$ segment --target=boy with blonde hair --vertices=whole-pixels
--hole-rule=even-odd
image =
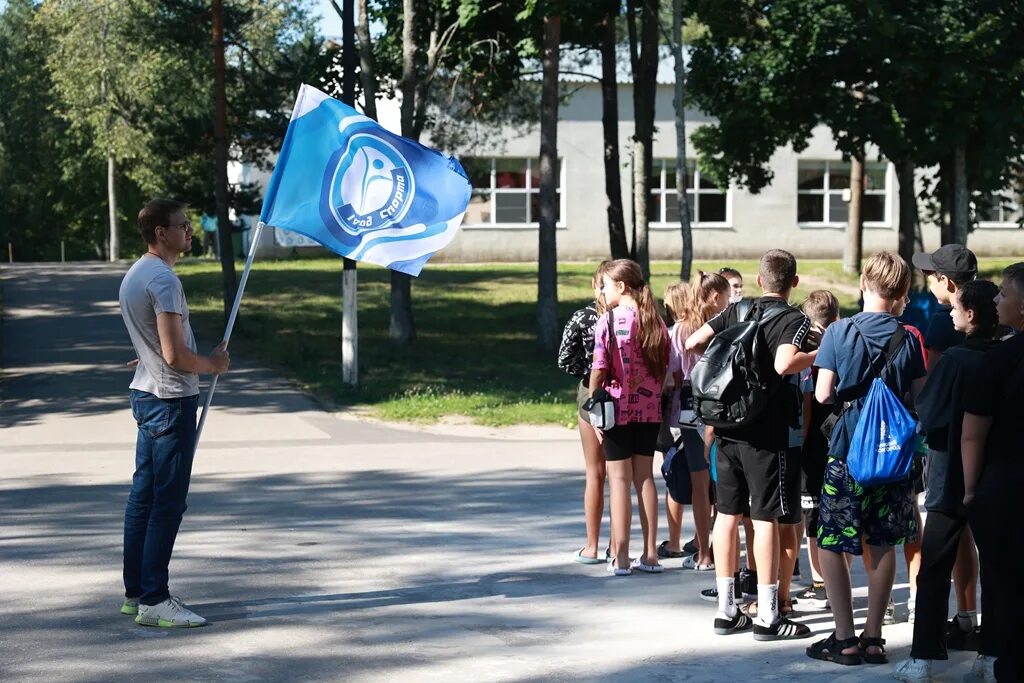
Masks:
[[[884,251],[868,259],[860,282],[864,301],[864,311],[834,323],[825,331],[815,363],[818,370],[814,396],[822,405],[841,401],[844,407],[831,433],[818,517],[817,541],[821,550],[819,560],[836,626],[836,632],[806,649],[809,657],[842,664],[885,663],[887,659],[880,630],[895,576],[895,546],[916,538],[917,526],[914,512],[912,479],[863,488],[850,475],[847,466],[850,443],[871,384],[876,377],[883,379],[896,396],[907,402],[913,388],[918,391],[926,374],[918,341],[901,326],[893,312],[901,310],[911,284],[911,272],[903,258]],[[854,633],[850,570],[843,553],[862,555],[862,536],[870,547],[869,609],[864,631],[858,639]]]

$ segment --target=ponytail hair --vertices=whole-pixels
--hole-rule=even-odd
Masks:
[[[619,259],[609,263],[604,274],[614,281],[623,283],[627,291],[637,303],[639,329],[638,340],[648,371],[655,377],[663,377],[667,368],[668,340],[662,329],[663,322],[654,297],[648,284],[643,278],[642,270],[636,262],[628,259]]]
[[[683,309],[677,316],[677,321],[681,323],[680,332],[688,336],[705,324],[713,316],[715,301],[718,295],[728,294],[730,287],[728,280],[720,274],[708,273],[698,270],[693,274],[687,291],[687,295]]]

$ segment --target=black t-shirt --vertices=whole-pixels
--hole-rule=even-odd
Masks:
[[[766,313],[771,307],[784,306],[787,310],[767,321],[761,328],[766,342],[769,358],[763,359],[767,366],[762,369],[763,376],[768,378],[769,390],[774,397],[759,417],[743,428],[715,430],[718,435],[731,440],[746,442],[760,449],[775,451],[788,449],[789,429],[802,405],[799,395],[793,384],[784,380],[774,369],[774,360],[777,350],[784,345],[792,345],[804,351],[805,340],[810,327],[810,320],[802,312],[776,297],[763,297],[750,302],[755,306],[760,305]],[[732,304],[707,324],[717,334],[734,324],[742,321],[742,315],[738,304]]]
[[[978,370],[971,375],[964,394],[963,411],[994,419],[986,441],[984,468],[1013,463],[1015,472],[1020,472],[1024,463],[1021,446],[1024,441],[1024,422],[1021,418],[1024,404],[1024,334],[1018,333],[987,353]]]
[[[915,402],[921,424],[928,437],[929,455],[927,461],[927,488],[924,507],[929,511],[939,510],[951,514],[962,514],[962,503],[964,488],[960,441],[962,432],[964,387],[983,362],[987,354],[1000,344],[999,340],[970,337],[963,344],[946,350],[930,372],[927,381]]]
[[[939,305],[929,322],[925,337],[925,348],[936,352],[941,353],[952,347],[963,343],[966,337],[964,333],[956,331],[950,313],[952,309],[950,305]]]

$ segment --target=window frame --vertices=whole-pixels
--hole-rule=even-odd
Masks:
[[[977,220],[977,227],[980,229],[1016,229],[1020,227],[1019,221],[985,221]],[[1012,202],[1017,207],[1016,211],[1024,212],[1024,193],[1017,193],[1010,189],[1005,189],[1001,192],[995,192],[987,193],[991,196],[996,196],[1003,194],[1011,196],[1016,196],[1018,201]],[[1002,217],[1005,213],[1003,204],[1000,200],[999,205],[1000,216]],[[975,202],[971,201],[972,210],[976,212]]]
[[[685,193],[694,196],[694,216],[691,216],[691,227],[703,229],[733,229],[733,188],[731,183],[724,191],[717,187],[713,189],[700,187],[700,170],[696,158],[687,158],[687,165],[692,161],[694,169],[692,173],[687,171],[688,186]],[[658,218],[649,222],[649,227],[659,229],[677,229],[681,227],[681,221],[666,221],[668,201],[677,201],[676,187],[666,187],[666,177],[669,163],[675,165],[675,158],[654,159],[655,164],[661,164],[658,176],[660,180],[659,187],[650,187],[651,198],[658,202]],[[715,195],[725,195],[726,211],[725,221],[698,221],[700,194]]]
[[[797,163],[796,193],[797,197],[797,228],[845,228],[849,222],[821,221],[809,221],[803,222],[799,220],[799,197],[809,195],[816,195],[822,197],[823,218],[827,218],[829,214],[829,201],[831,196],[836,196],[842,197],[845,188],[837,190],[831,189],[830,184],[831,170],[834,164],[846,164],[842,159],[824,159],[798,158]],[[883,196],[884,216],[883,221],[863,221],[863,228],[893,228],[891,196],[893,173],[893,165],[885,160],[885,186],[883,190],[865,190],[865,195]],[[804,190],[799,187],[799,177],[800,165],[804,163],[824,163],[823,186],[819,189]]]
[[[493,220],[489,223],[475,223],[463,222],[462,228],[474,230],[497,229],[539,229],[539,220],[530,222],[532,209],[529,197],[534,194],[539,195],[539,187],[535,188],[532,184],[532,167],[535,162],[539,165],[539,158],[511,156],[507,157],[468,157],[478,160],[486,160],[490,162],[490,186],[486,188],[473,187],[474,192],[488,192],[490,213]],[[524,222],[497,222],[497,194],[518,194],[526,197],[526,209],[528,220]],[[522,188],[500,188],[496,186],[497,171],[496,171],[497,160],[508,161],[525,161],[526,186]],[[565,159],[559,157],[559,219],[556,223],[556,229],[564,229],[566,225],[566,164]]]

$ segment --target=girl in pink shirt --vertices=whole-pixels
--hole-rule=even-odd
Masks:
[[[621,576],[631,574],[628,549],[632,510],[629,491],[631,482],[636,490],[644,541],[644,552],[633,564],[631,568],[650,573],[659,573],[664,570],[657,560],[656,547],[658,507],[656,489],[653,478],[653,456],[661,420],[661,393],[668,360],[668,333],[639,265],[629,259],[620,259],[610,263],[602,277],[602,294],[608,312],[599,319],[595,328],[594,358],[589,387],[591,396],[610,395],[616,401],[615,426],[602,434],[610,494],[613,561],[608,565],[609,571]]]

